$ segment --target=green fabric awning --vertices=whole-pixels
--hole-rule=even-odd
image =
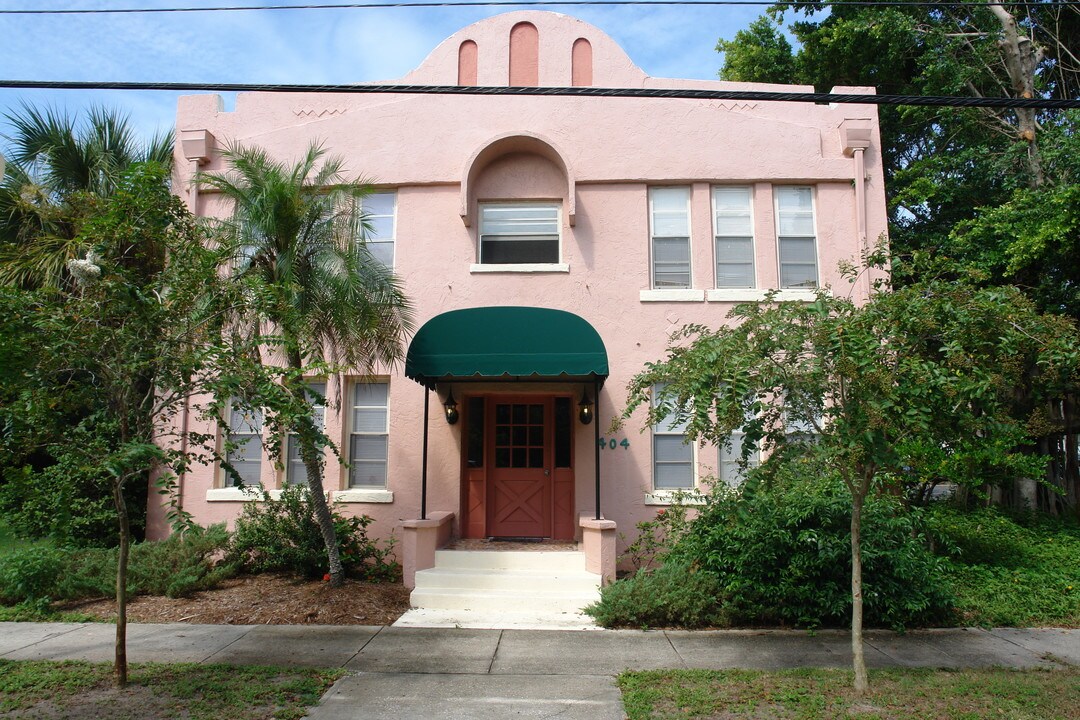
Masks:
[[[584,319],[566,311],[532,307],[484,307],[445,312],[426,322],[415,335],[408,349],[405,366],[406,376],[432,389],[437,381],[459,380],[467,378],[490,379],[510,378],[527,380],[541,378],[604,379],[609,373],[606,349],[597,331]]]

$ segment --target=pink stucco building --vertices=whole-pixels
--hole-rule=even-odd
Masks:
[[[867,285],[848,286],[836,269],[887,230],[875,106],[612,97],[242,93],[229,113],[215,94],[182,97],[178,108],[177,185],[198,215],[229,212],[215,197],[191,184],[196,169],[222,171],[215,149],[228,141],[260,145],[275,157],[294,159],[314,139],[347,159],[350,173],[371,178],[378,188],[366,205],[374,222],[373,249],[401,278],[419,319],[406,367],[387,368],[374,378],[326,378],[331,398],[340,384],[341,407],[327,408],[324,422],[350,465],[327,462],[326,486],[344,512],[370,514],[376,535],[397,534],[408,572],[428,566],[439,538],[536,537],[584,541],[592,571],[613,571],[615,528],[626,533],[663,506],[674,490],[697,488],[707,476],[734,480],[735,466],[717,447],[685,445],[677,427],[646,427],[639,416],[612,434],[609,420],[624,407],[626,383],[646,362],[662,357],[669,334],[687,323],[720,324],[736,301],[759,299],[770,289],[786,299],[806,298],[818,284],[866,297]],[[532,11],[501,14],[465,28],[441,43],[417,69],[394,83],[428,85],[804,90],[813,88],[650,78],[602,30],[566,15]],[[228,485],[219,468],[206,466],[184,476],[182,505],[200,524],[232,520],[251,497]],[[252,451],[234,459],[246,480],[274,488],[301,479],[302,468],[286,459],[284,471],[259,451],[257,437],[237,418],[226,418],[236,432],[253,434]],[[425,395],[430,399],[425,497],[422,497]],[[452,393],[460,419],[448,424],[443,405]],[[151,508],[152,533],[164,533],[160,510]],[[583,400],[596,420],[581,421]],[[873,92],[866,88],[836,88],[837,93]]]

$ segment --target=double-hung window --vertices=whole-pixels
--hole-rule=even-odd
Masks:
[[[228,447],[225,453],[225,461],[235,470],[236,475],[226,472],[224,485],[228,487],[237,486],[251,486],[260,484],[262,454],[262,429],[263,419],[261,411],[241,407],[234,399],[230,399],[228,417]]]
[[[286,444],[285,485],[299,484],[307,484],[308,476],[299,451],[299,437],[291,432],[287,435]],[[325,397],[327,389],[326,382],[308,382],[308,400],[312,404],[314,419],[317,427],[321,429],[325,427],[325,409],[320,400]]]
[[[760,448],[752,447],[747,458],[745,470],[742,463],[743,450],[747,441],[743,432],[735,431],[729,436],[730,446],[721,446],[719,450],[718,478],[731,487],[739,486],[745,478],[745,471],[758,466],[760,462]]]
[[[691,287],[690,244],[690,189],[686,187],[658,187],[649,189],[652,288],[657,289],[686,289]]]
[[[694,447],[686,441],[686,423],[674,423],[670,418],[666,418],[653,426],[653,484],[655,490],[688,490],[694,488]],[[653,388],[653,407],[657,405],[658,398],[663,386],[658,385]]]
[[[812,187],[778,186],[775,190],[779,255],[780,288],[818,288],[818,276],[813,191]]]
[[[754,251],[750,187],[714,187],[713,194],[716,276],[716,288],[755,288]]]
[[[393,269],[395,258],[396,216],[396,192],[373,192],[362,199],[362,206],[368,226],[364,235],[367,247],[372,256],[389,269]]]
[[[537,202],[518,202],[514,203],[484,203],[479,206],[480,215],[479,264],[556,264],[560,262],[560,213],[558,204]]]
[[[385,488],[387,479],[388,437],[388,382],[357,382],[353,385],[351,399],[352,405],[349,444],[349,488]]]

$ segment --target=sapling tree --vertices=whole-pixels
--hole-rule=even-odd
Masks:
[[[868,302],[861,305],[822,288],[812,302],[767,302],[737,305],[729,315],[730,324],[715,330],[694,324],[675,334],[666,359],[649,365],[631,381],[625,418],[644,405],[650,424],[667,417],[686,424],[688,437],[726,445],[733,430],[745,432],[744,459],[756,443],[768,456],[767,463],[787,463],[808,452],[842,479],[851,495],[851,540],[852,647],[856,691],[862,693],[868,686],[862,639],[864,589],[860,536],[863,507],[871,492],[896,492],[929,476],[978,485],[992,472],[998,478],[1038,476],[1044,459],[1017,450],[1026,438],[1027,420],[1015,414],[1012,402],[1018,387],[1035,385],[1034,394],[1046,396],[1076,384],[1079,351],[1076,326],[1068,319],[1040,314],[1019,290],[1007,287],[977,288],[953,281],[927,280],[890,293],[880,282]]]

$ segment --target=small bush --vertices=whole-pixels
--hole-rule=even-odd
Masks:
[[[64,551],[52,547],[36,546],[13,551],[0,557],[0,601],[6,604],[45,602],[56,595],[59,579],[63,577],[68,558]]]
[[[279,499],[274,499],[264,492],[263,502],[247,504],[237,521],[227,557],[228,561],[252,573],[277,571],[295,573],[314,578],[322,577],[329,569],[325,545],[305,487],[292,486],[283,490]],[[381,547],[377,540],[368,538],[366,529],[373,520],[368,516],[348,517],[332,512],[342,563],[348,575],[370,581],[394,580],[399,576],[400,568],[391,558],[392,543]]]
[[[722,591],[715,575],[682,562],[670,561],[658,568],[640,571],[635,575],[602,588],[600,601],[586,608],[585,612],[605,627],[621,626],[640,627],[679,627],[694,628],[728,625],[728,619],[718,600]]]
[[[49,547],[31,547],[0,557],[0,600],[7,604],[108,596],[114,594],[118,551],[114,549],[63,550]],[[163,541],[137,543],[132,546],[128,569],[128,589],[131,594],[167,595],[177,597],[213,587],[222,580],[235,574],[235,567],[216,562],[226,548],[229,536],[222,524],[205,529],[194,526]]]
[[[697,565],[716,576],[725,607],[734,622],[745,624],[785,624],[808,627],[845,625],[850,622],[851,602],[850,579],[850,495],[841,482],[818,477],[808,481],[789,478],[769,489],[761,487],[735,491],[717,486],[706,507],[669,557]],[[926,533],[923,511],[907,509],[899,499],[887,495],[868,498],[863,514],[862,541],[865,624],[899,629],[948,617],[954,601],[945,581],[945,562],[932,553]]]

